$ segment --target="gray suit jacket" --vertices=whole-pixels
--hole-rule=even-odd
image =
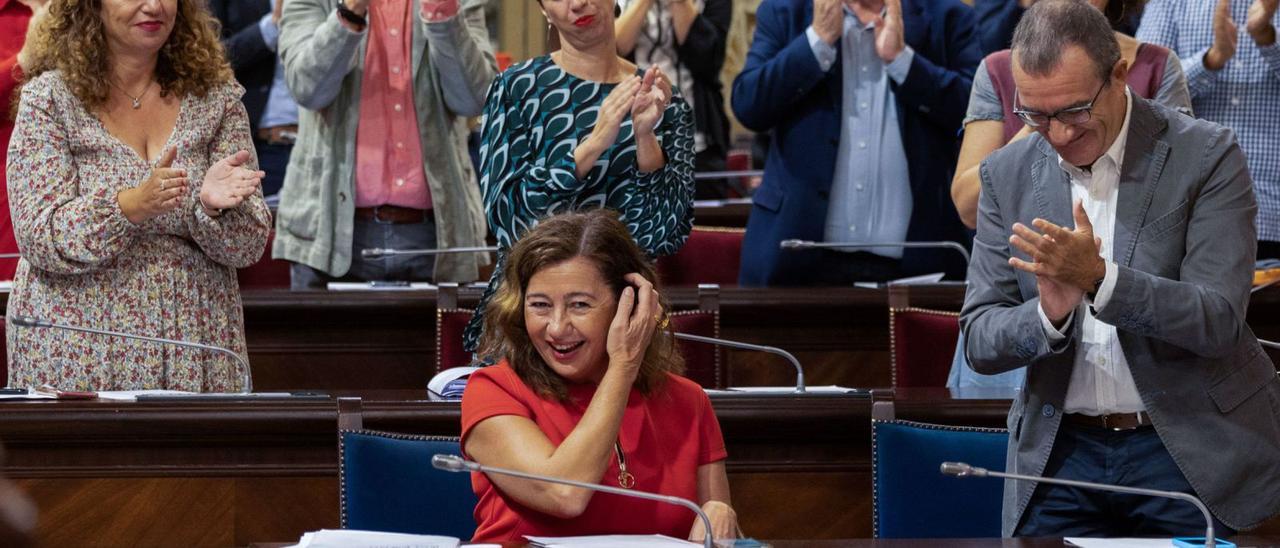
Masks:
[[[298,142],[294,146],[280,196],[273,257],[301,263],[338,277],[348,272],[351,260],[355,202],[355,143],[368,30],[357,34],[340,23],[336,12],[337,0],[288,0],[283,8],[279,49],[288,86],[300,106]],[[467,117],[481,114],[488,86],[496,74],[496,62],[490,49],[482,1],[461,0],[458,15],[444,22],[426,23],[417,16],[418,2],[412,2],[412,62],[417,120],[421,138],[421,150],[436,221],[438,247],[483,246],[486,229],[477,182],[467,150]],[[435,281],[472,281],[478,277],[478,268],[489,260],[482,254],[448,254],[436,256]]]
[[[1196,120],[1135,97],[1119,186],[1113,259],[1119,267],[1113,296],[1095,316],[1114,326],[1142,400],[1163,443],[1196,492],[1222,522],[1236,529],[1249,529],[1280,511],[1280,377],[1245,322],[1256,247],[1255,198],[1243,155],[1230,129]],[[1042,475],[1059,426],[1080,330],[1078,310],[1066,341],[1051,347],[1039,320],[1036,278],[1007,265],[1010,253],[1031,260],[1008,244],[1012,224],[1042,217],[1061,226],[1072,226],[1070,183],[1051,146],[1037,134],[996,151],[980,167],[982,191],[967,294],[961,317],[969,363],[977,372],[991,374],[1027,366],[1025,386],[1009,412],[1009,472]],[[1011,535],[1036,486],[1029,482],[1006,482],[1003,534]]]

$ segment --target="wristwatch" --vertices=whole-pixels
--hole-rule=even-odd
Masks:
[[[339,16],[354,25],[362,29],[367,25],[367,21],[366,17],[362,16],[347,8],[344,2],[339,2],[337,5],[337,12]]]

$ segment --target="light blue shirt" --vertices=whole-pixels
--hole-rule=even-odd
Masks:
[[[258,127],[267,128],[285,125],[298,125],[298,106],[292,97],[285,82],[283,63],[278,60],[276,64],[272,83],[265,108],[259,123]],[[259,27],[266,45],[273,52],[277,51],[279,32],[277,25],[272,21],[272,16],[269,12],[259,21]],[[272,7],[276,2],[281,0],[272,0]]]
[[[896,104],[888,78],[901,85],[907,76],[915,53],[908,45],[891,63],[885,64],[875,52],[874,26],[861,24],[849,8],[845,6],[843,34],[840,41],[843,77],[841,134],[824,233],[825,241],[867,243],[905,240],[912,210],[908,165],[900,131]],[[815,56],[824,72],[831,70],[837,56],[835,47],[822,41],[810,26],[806,33]],[[891,258],[902,258],[902,248],[880,248],[867,251]]]

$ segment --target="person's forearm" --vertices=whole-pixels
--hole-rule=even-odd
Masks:
[[[650,173],[662,169],[665,165],[666,161],[664,153],[655,135],[651,134],[646,136],[636,136],[636,145],[637,170],[642,173]]]
[[[976,164],[961,172],[957,173],[952,182],[950,193],[957,212],[963,224],[970,229],[975,229],[977,220],[977,207],[980,194],[979,165]]]
[[[616,47],[619,54],[624,56],[632,54],[638,34],[645,23],[647,13],[655,0],[636,0],[629,4],[623,12],[615,21],[615,31]]]
[[[692,0],[673,0],[666,5],[671,13],[676,41],[678,45],[684,43],[693,24],[698,14],[697,10]]]
[[[588,137],[574,150],[575,174],[578,179],[582,179],[587,175],[603,153],[607,146],[602,146],[595,141],[592,137]]]

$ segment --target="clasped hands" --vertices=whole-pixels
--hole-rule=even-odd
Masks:
[[[460,0],[419,0],[419,8],[423,19],[427,22],[432,23],[446,20],[456,15],[459,10]],[[358,15],[367,16],[369,0],[343,0],[346,7]]]
[[[1086,292],[1093,290],[1095,283],[1106,275],[1105,261],[1100,257],[1101,240],[1094,235],[1093,228],[1080,200],[1075,200],[1073,208],[1075,230],[1062,227],[1038,217],[1032,222],[1033,228],[1017,222],[1012,226],[1013,234],[1009,239],[1010,244],[1030,257],[1031,262],[1012,256],[1007,260],[1012,267],[1035,275],[1042,309],[1051,322],[1057,327],[1078,306]]]
[[[878,11],[873,11],[866,5],[875,3],[875,0],[813,0],[814,13],[812,27],[819,38],[828,44],[834,45],[843,33],[844,18],[843,5],[848,4],[861,20],[869,20],[874,24],[875,46],[876,53],[884,63],[891,63],[905,48],[901,0],[883,0],[884,12],[883,16]]]
[[[1202,58],[1205,68],[1216,71],[1222,69],[1229,60],[1233,58],[1237,51],[1238,39],[1237,25],[1232,18],[1230,11],[1230,0],[1219,0],[1215,7],[1212,26],[1213,38],[1211,46]],[[1274,44],[1276,40],[1276,32],[1272,21],[1280,4],[1280,0],[1254,0],[1246,12],[1246,31],[1258,46],[1263,47]]]
[[[189,185],[187,170],[172,167],[178,153],[175,147],[169,147],[163,152],[160,160],[143,182],[136,187],[121,191],[117,196],[119,207],[126,218],[135,225],[163,215],[188,203]],[[241,150],[216,162],[205,171],[198,199],[206,214],[212,217],[217,217],[222,209],[233,208],[255,193],[265,173],[261,171],[248,169],[247,165],[252,156],[248,151]]]
[[[651,66],[642,76],[630,76],[617,85],[604,100],[599,108],[597,120],[589,139],[595,140],[600,148],[607,148],[615,142],[622,124],[628,114],[632,117],[633,132],[637,139],[653,137],[657,123],[671,100],[672,92],[669,80],[656,66]]]

